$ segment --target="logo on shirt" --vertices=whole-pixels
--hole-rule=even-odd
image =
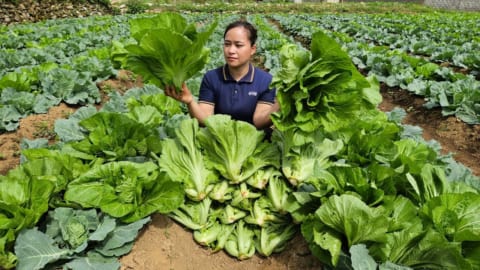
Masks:
[[[257,92],[253,91],[249,91],[248,94],[248,96],[257,96]]]

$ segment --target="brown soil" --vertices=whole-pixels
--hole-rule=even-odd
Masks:
[[[8,25],[20,23],[25,23],[38,22],[51,19],[78,18],[97,15],[100,16],[116,13],[112,6],[104,4],[92,3],[88,1],[63,0],[59,1],[55,0],[0,0],[0,24]]]
[[[382,87],[382,91],[383,101],[378,108],[384,111],[389,111],[396,107],[400,107],[409,112],[402,123],[421,127],[423,130],[423,137],[427,140],[435,140],[439,142],[442,147],[443,154],[451,153],[456,161],[461,163],[470,168],[475,175],[480,176],[480,125],[469,125],[465,123],[453,116],[445,117],[441,115],[441,109],[426,109],[423,105],[425,102],[423,98],[398,89],[390,89],[386,87]]]
[[[207,249],[197,244],[194,240],[191,232],[164,215],[156,214],[152,216],[152,222],[141,232],[131,252],[121,259],[122,266],[121,270],[150,270],[157,269],[194,270],[201,269],[218,270],[222,269],[239,270],[247,269],[280,270],[285,269],[296,270],[321,269],[319,262],[311,255],[303,238],[299,234],[290,242],[285,251],[266,258],[257,255],[248,260],[240,261],[231,257],[224,252],[212,253]],[[422,107],[423,99],[397,89],[389,89],[383,87],[381,91],[384,98],[378,109],[389,111],[398,106],[404,108],[408,113],[404,120],[405,124],[415,125],[423,128],[425,140],[434,139],[442,145],[444,153],[455,153],[454,158],[471,169],[474,174],[480,175],[480,125],[470,126],[452,117],[442,117],[440,110],[427,110]],[[47,114],[33,115],[21,120],[19,129],[15,132],[0,134],[0,151],[2,158],[0,162],[0,173],[4,174],[19,164],[20,142],[22,138],[32,139],[41,137],[48,138],[53,144],[54,140],[53,125],[55,120],[67,117],[77,109],[61,103],[59,106],[51,108]],[[118,77],[99,84],[100,89],[107,90],[113,89],[122,92],[135,86],[140,86],[142,81],[137,78],[133,78],[126,73],[121,73]],[[103,103],[108,99],[104,98]]]
[[[160,269],[171,270],[222,270],[226,269],[233,270],[308,270],[321,269],[321,263],[311,255],[307,246],[300,233],[291,241],[285,251],[268,257],[263,257],[256,255],[249,259],[241,261],[229,256],[228,254],[222,251],[214,253],[196,243],[192,237],[192,233],[171,219],[163,215],[156,214],[152,216],[152,221],[145,230],[141,233],[132,250],[129,254],[121,259],[122,266],[120,270],[156,270]]]

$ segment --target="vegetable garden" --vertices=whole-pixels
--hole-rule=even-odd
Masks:
[[[21,129],[23,119],[49,113],[51,109],[62,105],[72,109],[54,122],[48,138],[20,139],[19,164],[9,168],[0,179],[0,269],[158,269],[159,263],[175,269],[224,269],[232,261],[236,269],[480,269],[480,186],[478,164],[480,108],[480,15],[476,13],[430,12],[419,15],[328,13],[296,14],[280,13],[200,13],[173,12],[64,19],[0,27],[0,130],[5,136]],[[162,93],[164,84],[179,85],[184,79],[192,90],[198,89],[203,72],[224,63],[220,47],[225,24],[241,17],[248,19],[260,30],[255,62],[272,73],[281,110],[272,116],[275,129],[270,139],[250,125],[221,115],[210,116],[203,127],[189,117],[185,107]],[[437,111],[441,119],[452,119],[470,131],[470,144],[465,144],[477,159],[464,166],[452,153],[457,149],[427,138],[420,127],[404,123],[415,108],[392,107],[381,111],[382,99],[396,91],[422,99],[423,112]],[[144,251],[134,243],[162,226],[168,226],[187,236],[198,250],[185,256],[197,256],[208,261],[200,262],[191,258],[149,258],[139,262],[133,258]],[[107,82],[113,78],[130,85],[120,89]],[[177,265],[173,260],[183,260],[194,265]],[[168,230],[164,228],[162,239],[168,240]],[[156,254],[169,252],[163,245]],[[186,243],[170,242],[183,247]],[[215,258],[223,259],[213,266]]]

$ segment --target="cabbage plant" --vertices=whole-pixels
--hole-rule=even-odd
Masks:
[[[203,32],[197,31],[194,23],[188,23],[184,17],[178,13],[168,12],[163,12],[155,16],[137,18],[130,20],[130,27],[131,35],[136,42],[123,45],[116,42],[112,52],[112,59],[116,65],[142,76],[145,82],[153,84],[163,89],[168,85],[174,85],[179,91],[183,82],[192,77],[198,72],[208,63],[210,51],[205,45],[217,25],[216,21],[209,25],[209,27]]]

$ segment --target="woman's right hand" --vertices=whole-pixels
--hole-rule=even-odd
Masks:
[[[194,98],[192,94],[186,85],[187,84],[183,82],[181,91],[179,93],[175,88],[175,87],[170,85],[165,87],[165,95],[169,96],[175,99],[176,100],[188,105],[194,100]]]

